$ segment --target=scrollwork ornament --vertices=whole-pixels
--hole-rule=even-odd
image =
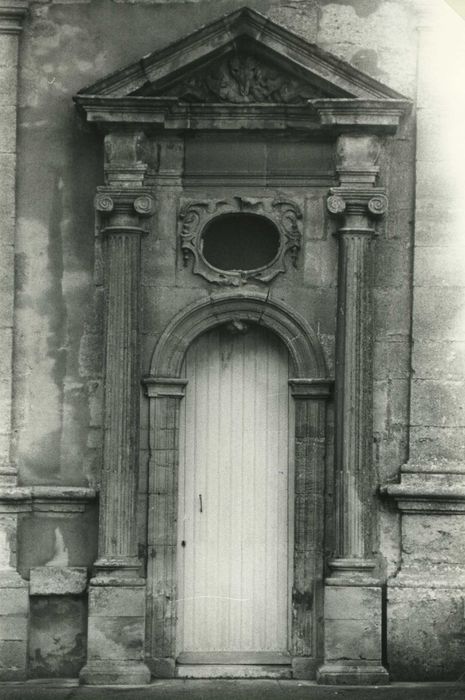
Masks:
[[[388,202],[388,198],[384,194],[379,194],[374,196],[369,200],[368,205],[368,209],[371,214],[376,216],[380,216],[386,213],[387,209]]]
[[[144,216],[148,216],[152,214],[154,209],[154,203],[153,198],[149,195],[141,195],[134,200],[134,209],[139,215]]]
[[[331,214],[338,215],[342,214],[346,209],[346,204],[344,200],[341,196],[337,195],[330,195],[327,199],[327,206],[328,210]]]
[[[184,267],[193,262],[192,271],[208,281],[224,286],[238,287],[251,281],[268,283],[280,273],[286,272],[285,258],[288,254],[295,267],[301,244],[302,234],[301,230],[302,210],[296,202],[280,197],[274,199],[266,198],[245,197],[240,194],[227,199],[186,201],[179,210],[179,242]],[[250,213],[270,220],[276,226],[280,237],[279,249],[272,261],[262,267],[242,270],[221,270],[212,266],[203,255],[203,234],[207,225],[217,217],[226,214]]]
[[[95,209],[100,212],[109,213],[113,211],[115,204],[113,199],[110,195],[106,194],[102,194],[98,193],[95,197],[94,202]]]

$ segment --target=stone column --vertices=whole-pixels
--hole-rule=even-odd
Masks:
[[[379,580],[375,575],[376,562],[373,558],[373,534],[376,527],[375,488],[372,466],[372,358],[373,350],[372,327],[372,250],[375,233],[373,221],[387,210],[387,199],[382,189],[375,187],[380,147],[377,137],[353,134],[339,136],[337,143],[337,169],[341,185],[332,190],[328,202],[329,213],[340,217],[342,225],[338,230],[339,248],[335,397],[336,409],[335,421],[336,437],[335,450],[336,492],[336,556],[329,564],[330,572],[325,591],[325,665],[319,670],[319,681],[323,683],[378,684],[388,682],[388,675],[381,662],[381,589]]]
[[[0,353],[2,360],[2,372],[0,388],[0,409],[2,420],[0,427],[0,680],[14,680],[26,677],[28,585],[16,571],[16,537],[18,513],[25,509],[22,497],[10,499],[17,483],[17,470],[10,457],[12,407],[14,300],[14,265],[16,210],[16,156],[18,56],[19,38],[28,5],[27,0],[11,0],[7,2],[0,2],[0,278],[2,290],[2,302],[0,306]]]
[[[137,556],[136,516],[140,383],[139,351],[140,271],[141,239],[146,230],[143,220],[153,213],[153,200],[149,189],[142,186],[145,167],[130,156],[137,153],[137,136],[124,134],[111,136],[106,145],[112,156],[106,172],[110,187],[99,188],[95,202],[101,229],[105,267],[105,319],[103,461],[101,477],[99,531],[99,554],[89,592],[88,661],[81,673],[82,682],[94,684],[137,684],[149,682],[150,673],[143,661],[145,625],[145,580],[139,576],[140,563]]]

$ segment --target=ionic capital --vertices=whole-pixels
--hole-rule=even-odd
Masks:
[[[155,205],[153,196],[148,193],[140,194],[140,191],[135,192],[125,191],[109,191],[103,189],[97,192],[94,201],[94,205],[97,211],[104,213],[110,213],[114,211],[134,210],[140,216],[151,216],[154,212]]]
[[[380,217],[386,213],[388,204],[388,199],[382,188],[372,188],[364,190],[359,189],[339,188],[333,188],[327,200],[327,207],[329,212],[334,215],[354,214],[363,215],[376,218]]]
[[[139,188],[133,190],[100,187],[94,199],[94,205],[102,223],[102,232],[119,231],[145,232],[145,228],[141,226],[142,221],[153,215],[155,208],[154,199],[150,191]]]

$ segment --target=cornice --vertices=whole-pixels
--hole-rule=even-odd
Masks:
[[[16,35],[20,33],[22,29],[24,19],[27,13],[29,4],[28,0],[11,0],[7,3],[0,3],[0,34],[11,34]]]
[[[394,134],[403,116],[409,112],[412,104],[406,100],[379,100],[341,99],[337,98],[310,100],[306,104],[251,103],[201,103],[185,104],[176,97],[145,97],[141,96],[115,97],[96,95],[77,95],[74,99],[78,107],[84,114],[88,122],[97,123],[108,132],[117,125],[139,125],[150,126],[156,130],[203,129],[236,130],[240,128],[278,130],[290,128],[308,131],[327,130],[337,135],[349,131],[361,131],[365,133]]]
[[[70,486],[1,486],[0,491],[0,512],[60,511],[64,512],[71,511],[82,511],[89,504],[95,501],[97,497],[97,490],[93,488]]]
[[[465,469],[463,464],[457,463],[439,463],[416,464],[408,463],[402,467],[400,483],[383,485],[380,489],[380,495],[394,499],[400,511],[409,514],[465,514]]]
[[[159,91],[170,82],[176,80],[193,65],[200,65],[230,50],[235,50],[239,42],[244,42],[273,56],[283,65],[294,68],[301,76],[305,75],[328,90],[329,94],[351,96],[363,98],[384,98],[403,99],[402,95],[333,55],[308,42],[257,12],[248,8],[242,8],[196,30],[190,34],[161,49],[148,54],[136,62],[116,72],[81,90],[80,94],[96,94],[117,97],[133,94],[147,85]]]
[[[409,100],[401,99],[342,99],[338,98],[324,99],[309,99],[309,103],[318,115],[322,127],[337,133],[346,132],[347,128],[364,130],[364,132],[371,131],[378,133],[394,133],[397,129],[403,116],[409,112],[412,105]]]

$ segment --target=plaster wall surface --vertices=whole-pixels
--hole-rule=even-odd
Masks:
[[[102,341],[102,272],[92,204],[96,186],[103,183],[102,135],[85,125],[76,112],[71,98],[79,89],[243,5],[243,0],[48,0],[32,2],[20,42],[19,79],[14,387],[12,453],[22,484],[98,485],[101,457]],[[448,48],[433,34],[417,54],[418,13],[410,0],[337,0],[251,0],[248,5],[414,100],[418,97],[420,125],[416,152],[413,112],[394,138],[386,140],[379,183],[389,191],[389,210],[375,243],[374,290],[374,461],[378,483],[394,479],[408,457],[462,459],[464,422],[461,411],[465,378],[465,308],[460,234],[463,220],[458,167],[451,178],[450,164],[461,136],[457,119],[451,133],[451,116],[463,114],[442,77],[454,72],[462,59],[459,34]],[[156,340],[172,317],[185,306],[212,293],[212,286],[182,265],[176,239],[179,197],[227,197],[237,193],[237,174],[241,169],[258,173],[255,183],[240,186],[241,194],[265,195],[282,192],[299,202],[304,212],[304,240],[298,263],[270,284],[271,296],[291,304],[316,330],[333,372],[337,276],[336,224],[325,215],[324,199],[331,182],[314,188],[279,181],[278,172],[311,174],[332,167],[329,146],[297,140],[290,159],[287,144],[264,136],[253,150],[243,135],[234,136],[237,146],[199,138],[183,146],[179,139],[161,138],[160,163],[178,169],[180,180],[157,190],[157,210],[143,244],[142,374],[147,371]],[[42,566],[54,555],[58,524],[73,567],[91,565],[95,540],[89,518],[78,515],[61,523],[43,515],[27,517],[20,526],[19,570],[27,577],[30,566]],[[388,502],[382,506],[376,551],[384,576],[394,576],[401,563],[400,516]],[[145,504],[147,449],[147,404],[141,396],[140,506]],[[200,184],[195,174],[216,157],[218,184]],[[411,286],[415,285],[413,371],[411,383]],[[32,618],[39,641],[48,602]],[[404,678],[405,656],[393,650],[392,664]],[[430,63],[417,86],[418,55]],[[36,676],[45,668],[55,668],[55,660],[34,665]],[[415,219],[415,261],[412,254]],[[402,625],[392,636],[402,636]]]

